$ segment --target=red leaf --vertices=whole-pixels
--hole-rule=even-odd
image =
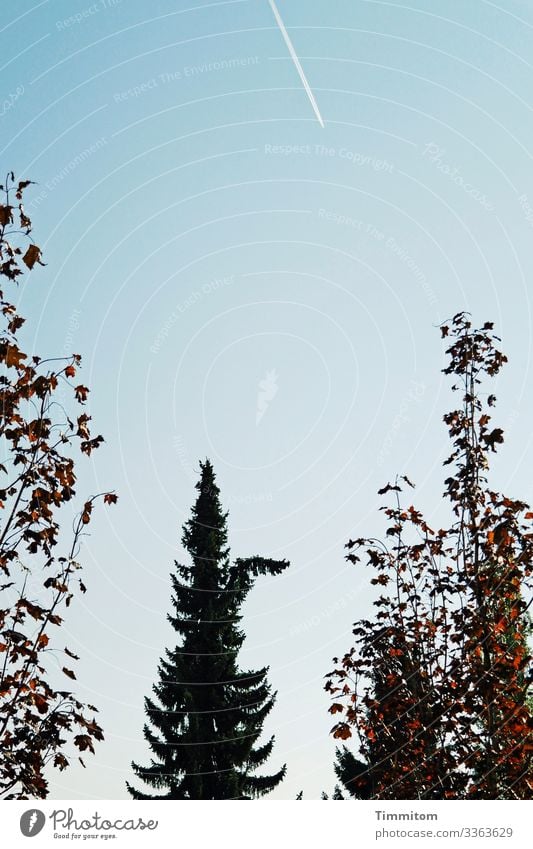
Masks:
[[[335,729],[332,736],[336,739],[340,739],[344,740],[348,739],[353,735],[349,727],[346,723],[340,723]]]

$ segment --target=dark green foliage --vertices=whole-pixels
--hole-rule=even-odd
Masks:
[[[257,745],[265,719],[274,705],[275,697],[267,681],[268,666],[257,671],[239,669],[237,656],[246,635],[239,627],[241,606],[259,574],[280,574],[289,564],[285,561],[274,561],[256,556],[230,562],[227,540],[227,515],[222,510],[212,465],[207,461],[201,465],[201,479],[196,486],[199,493],[189,521],[184,524],[182,542],[191,557],[191,566],[175,563],[176,572],[171,576],[173,613],[167,617],[181,640],[173,651],[167,650],[158,667],[159,681],[153,689],[156,699],[145,698],[145,708],[148,720],[143,732],[154,756],[148,768],[132,763],[134,773],[154,790],[155,794],[144,793],[126,784],[133,799],[247,799],[263,796],[275,788],[285,776],[285,765],[274,775],[260,776],[254,772],[266,762],[272,752],[274,736],[262,745]]]
[[[371,769],[362,761],[355,757],[353,753],[345,746],[336,750],[336,762],[334,766],[335,773],[344,790],[349,794],[349,798],[358,799],[368,799],[372,798],[372,788]],[[340,787],[337,785],[335,789],[334,799],[341,799],[345,798],[342,794]]]

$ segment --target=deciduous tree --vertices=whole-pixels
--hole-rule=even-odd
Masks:
[[[59,525],[59,512],[66,502],[75,503],[75,457],[77,450],[89,457],[103,440],[101,436],[92,437],[86,403],[89,390],[76,379],[82,358],[76,354],[61,360],[28,355],[20,348],[18,334],[25,321],[4,291],[0,291],[0,307],[4,324],[0,332],[0,440],[3,448],[0,469],[0,618],[0,797],[9,799],[44,798],[49,790],[44,767],[50,763],[62,770],[69,766],[69,741],[81,752],[94,750],[93,742],[103,738],[102,730],[94,718],[96,707],[81,704],[69,687],[76,676],[71,666],[78,658],[61,641],[62,609],[69,606],[76,591],[85,592],[78,560],[80,541],[90,521],[96,496],[86,499],[68,534]],[[17,182],[11,173],[0,188],[0,271],[6,286],[16,286],[24,271],[42,263],[40,248],[31,239],[32,226],[21,201],[30,181]],[[80,411],[73,422],[59,401],[59,384],[67,387]],[[50,682],[50,661],[61,668],[68,690]],[[114,493],[101,493],[106,503],[116,502]]]
[[[452,388],[461,395],[461,404],[444,417],[453,446],[445,465],[452,469],[445,481],[445,497],[452,507],[452,526],[435,531],[413,505],[403,503],[405,489],[413,486],[405,476],[379,491],[394,498],[393,505],[383,507],[388,523],[384,542],[363,538],[348,541],[348,561],[359,563],[362,548],[376,574],[371,583],[384,590],[375,603],[376,617],[358,621],[354,627],[355,645],[336,664],[325,685],[333,700],[329,712],[340,715],[332,734],[343,741],[356,734],[374,799],[520,799],[531,798],[533,783],[532,769],[533,725],[528,689],[531,682],[531,658],[528,643],[529,621],[527,612],[533,559],[533,513],[526,503],[491,490],[487,478],[490,457],[503,441],[503,430],[491,423],[496,397],[481,387],[499,373],[507,358],[501,353],[490,322],[475,330],[468,315],[462,312],[441,327],[442,336],[450,340],[446,373],[457,379]]]

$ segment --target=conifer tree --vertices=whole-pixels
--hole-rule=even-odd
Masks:
[[[338,799],[350,798],[355,799],[368,799],[372,798],[371,772],[367,764],[357,758],[346,746],[336,749],[336,760],[334,766],[334,770],[340,784],[336,786],[333,798]],[[348,795],[346,798],[342,794],[341,786]]]
[[[273,749],[274,737],[258,745],[265,720],[272,708],[276,697],[267,681],[268,666],[257,671],[240,669],[237,656],[246,635],[239,627],[241,606],[259,575],[279,574],[289,565],[287,561],[277,561],[256,556],[231,562],[227,539],[227,513],[223,512],[212,464],[207,460],[201,466],[201,479],[196,485],[198,496],[190,519],[184,524],[182,542],[191,557],[191,566],[175,562],[176,572],[171,575],[173,612],[167,616],[179,639],[175,648],[167,650],[158,667],[159,681],[153,688],[155,698],[145,698],[146,723],[143,733],[154,755],[149,766],[132,765],[135,774],[155,792],[143,792],[126,783],[133,799],[248,799],[263,796],[275,788],[285,776],[286,767],[271,775],[256,775],[255,771],[267,761]]]

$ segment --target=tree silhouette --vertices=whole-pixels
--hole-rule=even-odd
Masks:
[[[78,354],[62,360],[29,356],[19,348],[18,333],[25,321],[1,290],[0,297],[3,325],[0,338],[0,439],[2,443],[2,462],[0,466],[0,576],[6,578],[0,589],[0,797],[9,799],[44,798],[49,790],[44,770],[48,762],[62,770],[70,764],[66,754],[67,732],[77,732],[72,742],[81,751],[94,751],[93,741],[103,739],[101,728],[71,692],[50,682],[47,657],[78,659],[69,649],[58,646],[57,628],[62,625],[61,609],[70,605],[76,586],[85,593],[77,558],[81,538],[90,520],[96,495],[86,501],[74,522],[70,539],[59,527],[58,510],[75,497],[75,463],[72,448],[77,443],[82,453],[88,456],[104,439],[90,436],[90,415],[81,410],[74,424],[59,402],[58,385],[68,386],[77,404],[84,408],[89,389],[73,381],[82,360]],[[16,182],[11,172],[0,190],[0,275],[10,284],[17,283],[24,270],[42,264],[40,248],[31,241],[31,222],[22,205],[23,194],[31,181]],[[77,678],[68,660],[61,672],[71,680]],[[116,495],[102,492],[105,503],[115,503]],[[59,541],[64,555],[55,554]],[[90,705],[86,708],[94,714],[97,709]]]
[[[262,796],[276,787],[285,776],[286,767],[269,776],[255,776],[256,769],[265,763],[272,752],[274,737],[257,746],[264,722],[274,704],[275,696],[267,682],[268,667],[255,672],[238,668],[237,657],[245,636],[238,626],[241,617],[239,611],[257,576],[282,573],[289,562],[253,557],[230,562],[227,544],[227,514],[222,511],[212,464],[207,461],[201,464],[201,477],[196,486],[199,493],[190,518],[183,527],[182,543],[191,556],[191,566],[175,563],[176,571],[171,577],[173,592],[172,601],[174,612],[167,617],[181,640],[161,661],[158,669],[159,681],[153,688],[156,699],[145,698],[145,709],[148,720],[143,733],[155,757],[147,768],[132,763],[135,774],[157,792],[154,796],[126,785],[133,799],[242,799]]]
[[[482,381],[496,376],[507,359],[498,349],[492,322],[474,330],[467,314],[461,312],[441,328],[442,338],[450,337],[449,363],[443,372],[458,379],[451,389],[462,394],[462,405],[445,416],[453,448],[445,464],[453,467],[445,482],[445,498],[450,502],[454,516],[451,528],[434,531],[415,507],[400,504],[404,486],[413,487],[405,476],[380,490],[380,494],[393,493],[394,505],[382,508],[389,522],[385,542],[362,538],[347,542],[348,560],[357,564],[361,547],[366,549],[369,564],[377,573],[371,583],[384,589],[375,603],[378,611],[374,619],[359,620],[354,626],[355,646],[339,660],[325,685],[334,700],[329,712],[343,715],[332,731],[337,739],[348,739],[355,729],[375,799],[531,799],[533,731],[530,697],[531,659],[528,644],[529,622],[525,594],[530,588],[533,557],[533,514],[525,502],[508,498],[489,488],[486,476],[491,455],[503,441],[503,430],[490,424],[496,396],[481,392]]]

